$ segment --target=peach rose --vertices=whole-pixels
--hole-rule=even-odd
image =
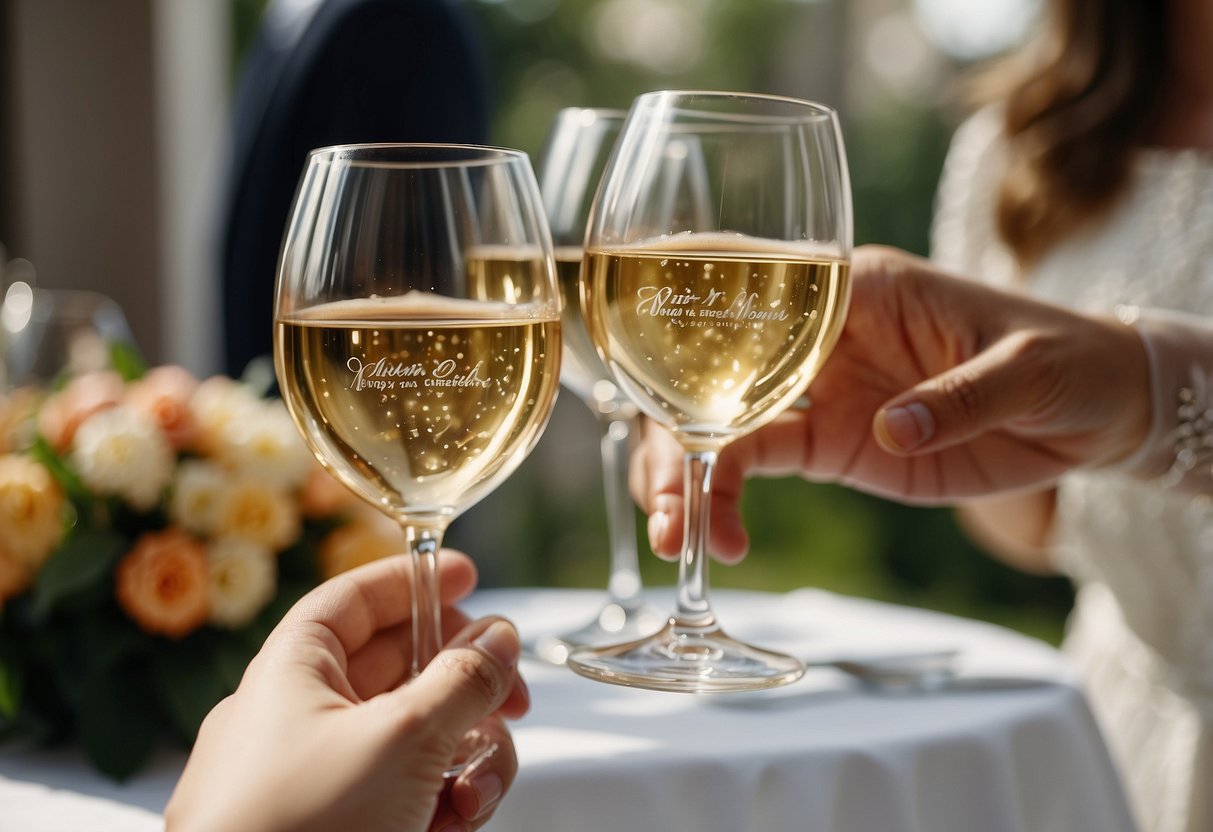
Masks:
[[[174,449],[180,450],[192,447],[199,434],[199,427],[191,409],[191,399],[199,382],[186,370],[180,366],[166,365],[151,370],[141,379],[133,383],[127,388],[126,401],[132,408],[150,417],[163,431]]]
[[[38,416],[38,430],[57,452],[62,452],[71,447],[77,429],[84,421],[97,412],[118,405],[124,394],[124,382],[118,374],[111,372],[98,372],[79,376],[70,381],[62,390],[50,396],[43,405]]]
[[[299,497],[301,509],[305,517],[312,519],[324,518],[343,512],[360,503],[356,495],[320,466],[315,464],[309,472],[303,484]]]
[[[64,532],[63,521],[64,495],[57,482],[44,466],[28,457],[20,455],[0,456],[0,557],[6,556],[35,572],[59,543]]]
[[[0,453],[9,453],[28,446],[32,444],[36,412],[44,394],[34,387],[23,387],[11,391],[7,394],[0,393]]]
[[[118,565],[116,579],[116,596],[124,611],[145,631],[179,639],[205,623],[209,614],[209,571],[206,550],[203,544],[180,529],[171,528],[163,531],[147,533],[137,539],[133,548]]]
[[[379,518],[366,515],[329,533],[320,544],[318,555],[322,575],[326,579],[348,570],[384,557],[405,551],[405,543],[400,527],[385,517],[376,513]]]

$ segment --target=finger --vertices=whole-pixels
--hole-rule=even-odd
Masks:
[[[408,680],[412,670],[412,631],[408,625],[398,625],[378,632],[362,647],[349,657],[347,675],[351,685],[359,698],[366,699],[396,687]],[[457,635],[471,620],[456,608],[449,607],[442,610],[442,639],[444,643]]]
[[[923,382],[885,404],[875,415],[873,430],[878,443],[888,452],[900,455],[929,452],[959,444],[1032,413],[1052,391],[1048,363],[1041,360],[1041,343],[1034,333],[1018,333],[1004,338],[966,362]]]
[[[669,561],[678,560],[684,540],[685,507],[684,450],[668,431],[655,427],[646,433],[644,442],[634,461],[631,488],[641,506],[648,512],[647,529],[651,548],[657,556]],[[741,559],[748,550],[749,540],[740,513],[740,498],[744,475],[743,457],[725,454],[720,459],[714,471],[709,520],[709,551],[723,562],[734,562]]]
[[[474,622],[442,650],[411,682],[380,697],[388,711],[404,718],[398,727],[406,733],[418,732],[438,739],[440,744],[448,742],[452,750],[461,736],[504,704],[514,688],[520,645],[517,631],[511,623],[501,618],[486,618]]]
[[[442,796],[430,829],[441,830],[457,824],[456,828],[478,829],[489,820],[516,777],[518,766],[515,748],[506,726],[497,718],[491,716],[473,730],[483,737],[489,752],[471,761]]]
[[[300,627],[307,628],[317,624],[331,632],[347,656],[365,645],[378,631],[407,621],[411,614],[412,568],[410,557],[394,556],[370,563],[332,578],[311,591],[288,612],[271,636],[271,641]],[[437,570],[441,603],[446,606],[464,598],[474,589],[477,577],[475,566],[467,556],[453,550],[444,550],[438,559]]]

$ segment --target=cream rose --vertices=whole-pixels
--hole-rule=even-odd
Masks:
[[[169,514],[174,523],[196,534],[206,537],[214,534],[227,489],[231,483],[230,478],[223,469],[207,461],[192,459],[183,462],[179,465],[174,481],[169,506]]]
[[[175,455],[165,435],[148,417],[123,405],[96,413],[82,423],[76,433],[71,461],[84,483],[97,493],[120,496],[138,510],[147,511],[155,506],[173,474]]]
[[[272,551],[255,543],[235,538],[225,538],[214,541],[209,548],[208,559],[210,594],[210,624],[227,629],[238,629],[250,623],[274,596],[277,589],[277,563]]]
[[[216,516],[215,537],[233,537],[259,544],[277,552],[295,542],[301,530],[301,520],[298,505],[284,492],[258,480],[245,479],[234,481],[224,494]]]
[[[191,401],[191,406],[198,431],[197,446],[206,453],[215,456],[225,456],[228,427],[250,417],[261,404],[248,387],[223,376],[214,376],[203,381],[195,388]]]
[[[306,447],[282,401],[267,401],[248,411],[242,419],[229,422],[225,428],[221,457],[226,465],[243,477],[254,478],[281,488],[295,488],[301,486],[315,464],[314,458]]]

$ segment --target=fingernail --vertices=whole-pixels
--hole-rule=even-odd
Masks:
[[[650,545],[657,551],[659,542],[663,540],[667,534],[670,522],[670,516],[664,511],[657,510],[649,516],[648,525],[648,531],[650,539]]]
[[[478,809],[476,814],[472,819],[479,818],[492,809],[501,797],[504,791],[504,784],[500,776],[494,772],[487,772],[472,779],[469,783],[477,795],[478,803]]]
[[[930,411],[921,402],[913,402],[906,405],[894,407],[884,411],[878,423],[878,428],[890,445],[904,451],[912,450],[930,439],[935,433],[935,423]]]
[[[481,648],[494,658],[506,669],[513,669],[519,657],[520,647],[517,633],[511,625],[504,621],[495,621],[480,635],[472,642]]]

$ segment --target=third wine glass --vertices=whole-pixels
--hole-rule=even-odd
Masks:
[[[637,407],[617,387],[598,355],[581,316],[580,277],[589,208],[626,113],[621,110],[572,107],[558,111],[538,163],[539,185],[554,242],[558,276],[564,300],[562,311],[563,354],[561,380],[595,415],[599,429],[610,561],[606,601],[591,619],[576,629],[541,635],[533,647],[539,656],[555,663],[564,663],[570,649],[583,645],[598,645],[646,636],[659,629],[665,617],[644,600],[637,545],[635,511],[628,489],[627,464],[637,425]]]

